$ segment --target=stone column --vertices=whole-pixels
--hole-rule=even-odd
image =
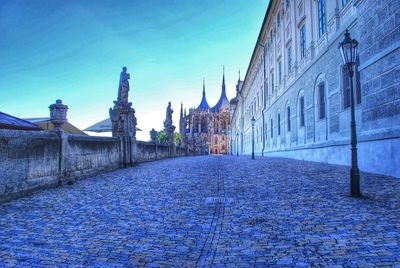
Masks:
[[[67,122],[67,114],[68,106],[63,104],[61,99],[57,99],[56,103],[49,105],[50,115],[50,120],[54,127],[51,131],[56,133],[59,139],[60,143],[59,159],[58,168],[58,179],[60,185],[65,184],[64,177],[65,179],[65,163],[67,156],[67,139],[68,139],[67,135],[62,128],[62,125]]]

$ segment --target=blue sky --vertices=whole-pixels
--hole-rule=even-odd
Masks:
[[[0,2],[0,111],[21,117],[43,117],[49,115],[48,106],[60,97],[69,107],[68,118],[71,123],[83,129],[108,117],[108,110],[116,99],[119,76],[122,66],[127,66],[131,77],[131,89],[129,97],[136,111],[138,127],[145,131],[137,134],[139,139],[148,140],[151,127],[161,130],[167,104],[170,100],[174,109],[174,123],[177,127],[180,102],[187,108],[197,106],[201,100],[202,80],[206,79],[207,100],[211,106],[217,102],[221,92],[222,66],[225,65],[228,98],[234,97],[239,68],[244,77],[269,0],[134,0],[130,1],[84,0],[15,0]]]

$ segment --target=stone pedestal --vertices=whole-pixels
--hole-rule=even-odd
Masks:
[[[132,103],[126,101],[121,100],[117,101],[114,101],[114,107],[110,108],[109,112],[112,123],[112,133],[113,137],[118,137],[120,145],[121,165],[122,167],[126,167],[132,165],[136,162],[137,150],[136,130],[137,120],[135,115],[135,111],[132,107]]]

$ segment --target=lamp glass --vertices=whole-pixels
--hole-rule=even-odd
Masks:
[[[358,43],[355,39],[351,39],[350,34],[347,29],[344,35],[345,36],[343,41],[339,43],[339,47],[338,47],[341,53],[342,59],[344,64],[349,65],[353,65],[356,63],[356,59],[358,51]]]
[[[251,120],[251,125],[254,126],[255,125],[255,121],[256,121],[254,117],[254,115]]]

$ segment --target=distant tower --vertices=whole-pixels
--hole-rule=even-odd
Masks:
[[[185,121],[185,117],[183,113],[183,102],[181,102],[180,116],[179,127],[179,132],[182,136],[182,138],[185,134],[185,128],[186,130]]]

